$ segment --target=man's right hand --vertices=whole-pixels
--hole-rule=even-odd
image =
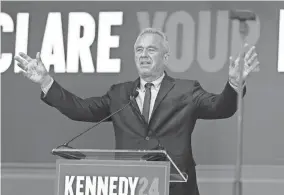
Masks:
[[[25,54],[20,52],[19,55],[14,58],[18,63],[17,64],[22,70],[20,73],[24,75],[24,76],[28,78],[32,81],[36,83],[38,83],[42,86],[47,85],[52,81],[52,79],[48,73],[40,57],[40,53],[38,52],[36,56],[36,59],[33,59],[29,56]]]

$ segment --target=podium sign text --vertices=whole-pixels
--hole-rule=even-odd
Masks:
[[[96,160],[61,160],[57,160],[57,167],[56,195],[169,195],[169,184],[170,166],[169,162],[154,162],[140,161]]]

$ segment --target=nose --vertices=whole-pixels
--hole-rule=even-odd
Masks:
[[[147,49],[144,49],[142,53],[142,56],[148,56],[148,54]]]

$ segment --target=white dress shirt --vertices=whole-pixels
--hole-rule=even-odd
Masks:
[[[150,105],[149,116],[148,121],[150,121],[151,116],[153,109],[155,101],[161,85],[163,79],[165,75],[165,73],[163,73],[163,75],[154,81],[150,82],[154,85],[151,88],[151,96]],[[147,82],[140,77],[140,87],[136,89],[139,93],[140,94],[136,97],[136,101],[140,110],[141,114],[142,114],[143,107],[145,94],[146,88],[145,90],[145,85]]]

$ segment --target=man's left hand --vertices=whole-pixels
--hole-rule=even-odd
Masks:
[[[255,50],[255,46],[252,46],[245,54],[244,60],[243,75],[243,85],[250,74],[253,71],[258,69],[259,67],[259,62],[257,58],[257,54]],[[237,88],[239,84],[240,76],[240,61],[241,57],[239,54],[238,57],[235,59],[234,60],[231,56],[230,58],[229,75],[229,81],[231,85],[233,85],[234,88]],[[248,45],[245,46],[248,47]]]

